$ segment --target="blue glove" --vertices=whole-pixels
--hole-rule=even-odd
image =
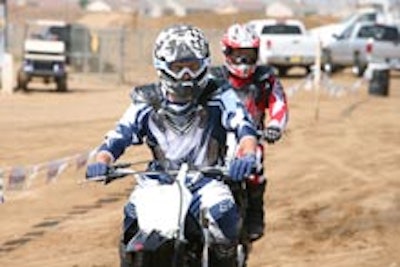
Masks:
[[[168,167],[168,161],[163,162],[157,161],[151,161],[148,166],[148,170],[151,171],[161,172],[159,174],[153,175],[147,175],[150,179],[154,179],[158,180],[160,184],[171,184],[174,182],[174,178],[170,175],[168,173],[164,173],[167,164]]]
[[[157,176],[157,180],[161,183],[159,184],[172,184],[174,182],[174,178],[170,175],[166,173],[162,173]]]
[[[109,169],[109,167],[107,164],[99,162],[95,162],[97,163],[92,163],[87,166],[86,174],[86,178],[88,179],[99,176],[103,176],[106,175]]]
[[[233,181],[241,181],[248,177],[251,173],[253,168],[256,164],[256,158],[255,154],[248,154],[243,157],[234,159],[230,164],[229,173],[230,176]]]

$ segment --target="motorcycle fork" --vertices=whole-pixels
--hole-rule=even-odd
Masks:
[[[251,247],[251,243],[248,237],[247,230],[247,226],[246,215],[248,204],[248,198],[247,185],[245,181],[239,183],[235,183],[229,184],[231,190],[235,200],[239,208],[240,216],[241,217],[240,222],[240,230],[239,243],[237,246],[237,266],[242,267],[247,265],[248,254],[250,253]]]
[[[200,213],[200,221],[202,228],[204,240],[204,242],[202,254],[202,262],[201,266],[204,267],[208,267],[209,265],[209,253],[210,241],[209,222],[208,218],[206,217],[206,213],[207,213],[206,209],[202,209]]]

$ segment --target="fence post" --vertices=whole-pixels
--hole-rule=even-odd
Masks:
[[[124,74],[125,70],[124,62],[125,58],[125,49],[124,51],[125,45],[125,27],[122,27],[119,32],[120,32],[120,37],[119,57],[119,76],[118,83],[121,84],[125,83],[125,78]]]
[[[108,30],[101,29],[97,29],[97,33],[99,40],[99,49],[97,54],[98,58],[98,70],[101,75],[104,74],[105,70],[104,63],[104,55],[105,51],[103,42],[107,42],[107,40],[105,36],[109,36],[110,34]]]
[[[4,193],[4,187],[3,170],[0,169],[0,204],[4,203],[5,202]]]
[[[13,58],[11,54],[9,53],[4,53],[3,56],[3,62],[1,62],[2,66],[1,75],[1,87],[3,92],[8,94],[12,94],[14,91],[14,76],[13,72],[14,72],[13,62]]]
[[[314,117],[315,115],[315,120],[318,121],[319,117],[319,113],[320,95],[320,91],[321,71],[321,51],[322,47],[320,38],[318,36],[317,40],[316,53],[315,63],[314,76],[314,80],[315,100],[315,112]]]
[[[90,50],[89,50],[91,39],[90,41],[90,36],[86,35],[88,34],[83,34],[84,36],[84,48],[83,55],[84,53],[83,64],[83,71],[84,73],[88,73],[90,71],[89,62]]]

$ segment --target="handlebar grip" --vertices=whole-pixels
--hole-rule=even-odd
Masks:
[[[108,184],[117,179],[123,178],[129,175],[130,174],[129,172],[125,172],[121,170],[117,170],[120,169],[127,168],[132,164],[128,163],[120,163],[122,164],[117,164],[110,167],[108,170],[107,174],[105,175],[104,184]]]
[[[132,163],[118,163],[110,166],[111,169],[115,169],[128,168],[132,166]]]

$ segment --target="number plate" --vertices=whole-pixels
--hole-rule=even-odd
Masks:
[[[290,57],[290,62],[293,63],[300,63],[302,61],[302,57],[300,56],[294,56]]]

